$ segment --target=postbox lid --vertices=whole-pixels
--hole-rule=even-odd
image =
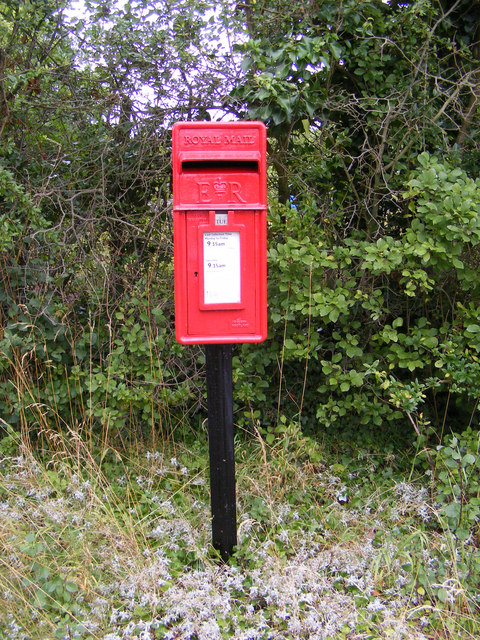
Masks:
[[[193,122],[177,122],[172,126],[174,159],[176,154],[181,153],[184,158],[192,153],[209,156],[227,153],[230,157],[239,152],[244,156],[250,154],[254,155],[264,152],[266,136],[266,131],[264,123],[256,121],[220,122],[197,121]]]
[[[218,205],[241,209],[266,207],[266,129],[264,123],[255,121],[223,122],[180,122],[173,125],[172,136],[173,176],[173,210],[198,209],[209,209]]]

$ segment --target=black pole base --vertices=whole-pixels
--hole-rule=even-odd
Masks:
[[[208,344],[206,350],[207,394],[210,471],[212,529],[212,545],[218,550],[223,561],[226,562],[233,552],[233,548],[237,543],[236,516],[235,475],[233,427],[232,359],[232,345],[216,344]]]

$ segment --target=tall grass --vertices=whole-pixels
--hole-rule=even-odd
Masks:
[[[12,380],[22,412],[19,429],[1,419],[0,470],[0,638],[42,640],[53,638],[105,639],[188,638],[204,640],[219,638],[317,638],[321,639],[426,638],[474,639],[480,634],[478,591],[480,560],[474,529],[470,538],[459,540],[438,506],[432,476],[416,477],[407,456],[378,449],[355,449],[345,442],[307,437],[295,423],[282,416],[274,432],[255,417],[247,432],[236,431],[238,531],[239,545],[228,566],[221,564],[210,543],[210,522],[207,433],[205,426],[181,428],[179,422],[189,423],[190,415],[171,413],[169,398],[157,389],[149,423],[140,430],[136,418],[120,429],[108,409],[118,406],[118,387],[108,383],[116,377],[113,355],[117,338],[125,340],[124,325],[109,328],[110,345],[101,369],[91,359],[85,388],[103,375],[105,387],[84,397],[68,378],[68,414],[45,402],[54,379],[37,365],[33,353],[11,357]],[[153,373],[165,367],[153,333],[144,332],[147,368]],[[127,413],[136,410],[130,396]]]

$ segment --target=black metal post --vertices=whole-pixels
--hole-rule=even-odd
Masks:
[[[224,344],[207,344],[206,350],[207,393],[210,471],[212,529],[212,545],[219,551],[223,561],[227,561],[237,543],[236,526],[235,468],[234,457],[233,420],[232,371],[232,345]]]

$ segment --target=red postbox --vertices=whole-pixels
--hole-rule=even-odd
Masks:
[[[260,342],[267,337],[266,276],[266,131],[264,123],[243,121],[234,123],[200,122],[175,123],[172,134],[175,301],[176,340],[183,344]]]

